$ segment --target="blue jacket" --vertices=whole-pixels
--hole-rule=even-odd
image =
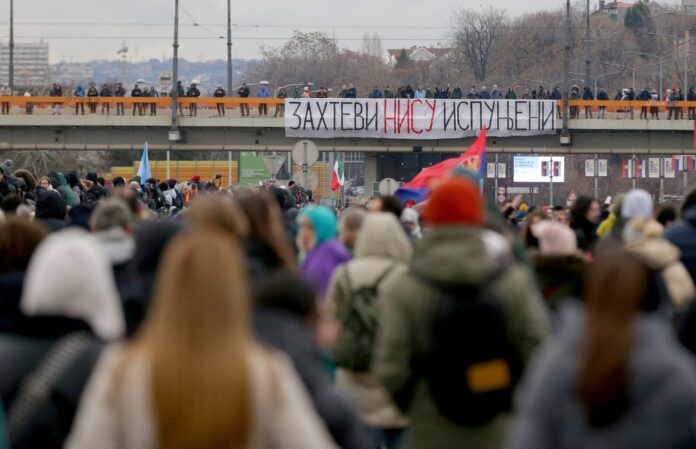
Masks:
[[[691,447],[696,439],[696,365],[693,358],[676,340],[668,319],[657,313],[645,313],[638,316],[634,328],[633,346],[629,364],[628,408],[618,421],[602,429],[593,428],[588,423],[578,393],[580,362],[583,352],[585,314],[579,304],[568,304],[562,315],[561,334],[542,349],[527,373],[522,388],[518,418],[512,430],[506,449],[658,449]]]
[[[696,207],[688,208],[685,214],[684,219],[666,230],[664,234],[664,238],[679,248],[681,255],[681,261],[695,282],[696,282]]]
[[[267,88],[263,87],[257,92],[257,97],[260,98],[268,98],[270,97],[270,93],[265,89]]]
[[[79,97],[83,97],[85,96],[85,92],[83,87],[80,85],[79,85],[74,89],[73,94],[73,96]]]

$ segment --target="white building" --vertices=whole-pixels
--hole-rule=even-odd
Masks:
[[[62,63],[53,67],[52,74],[52,81],[58,83],[67,85],[80,84],[86,84],[94,80],[94,71],[92,66],[86,64],[76,63]]]
[[[13,60],[14,64],[14,83],[15,87],[24,87],[28,86],[41,87],[45,86],[50,82],[49,59],[49,44],[46,42],[38,43],[15,43]],[[0,84],[5,85],[9,83],[9,42],[0,42]]]
[[[430,48],[419,46],[413,46],[409,48],[399,49],[388,49],[387,52],[386,58],[389,63],[395,65],[403,51],[411,62],[430,62],[448,55],[452,49],[446,48]]]
[[[682,7],[685,12],[690,15],[696,15],[696,0],[682,0]]]

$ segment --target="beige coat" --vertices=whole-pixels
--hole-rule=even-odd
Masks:
[[[346,271],[350,277],[352,290],[374,285],[381,275],[390,270],[388,277],[405,272],[410,262],[413,250],[411,244],[397,219],[391,214],[379,213],[369,215],[364,221],[355,245],[355,259],[335,271],[327,296],[327,307],[335,317],[336,307],[350,295]],[[408,424],[407,418],[401,414],[384,387],[369,373],[358,373],[338,368],[336,379],[338,387],[347,392],[357,403],[361,418],[367,425],[380,428],[402,428]],[[378,301],[381,301],[382,293],[378,287]]]
[[[661,272],[666,287],[676,311],[680,313],[684,312],[693,299],[696,292],[692,278],[680,260],[680,251],[675,245],[661,238],[664,229],[659,223],[653,220],[644,220],[636,219],[629,222],[624,231],[624,239],[626,243],[626,249],[636,254],[653,270]]]
[[[72,431],[65,445],[65,449],[158,449],[155,422],[151,412],[147,361],[135,362],[127,372],[123,385],[113,401],[111,393],[114,372],[122,350],[119,346],[105,350],[83,394]],[[249,449],[316,449],[337,448],[312,406],[308,396],[289,362],[285,358],[275,355],[270,358],[257,353],[252,360],[251,367],[253,383],[253,396],[254,418]],[[270,377],[272,372],[278,375],[281,397],[275,397],[271,383],[276,381]],[[268,360],[276,366],[270,368]]]

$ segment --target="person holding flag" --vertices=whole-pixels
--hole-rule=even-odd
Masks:
[[[142,186],[148,179],[152,178],[148,154],[148,146],[147,142],[145,142],[137,175],[141,181]]]

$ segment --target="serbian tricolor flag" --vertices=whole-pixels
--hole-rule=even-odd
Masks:
[[[541,176],[544,177],[550,177],[549,169],[550,161],[542,161],[541,164]],[[553,177],[560,177],[560,162],[558,161],[553,161]]]
[[[680,171],[684,171],[686,167],[685,160],[686,156],[676,155],[672,157],[672,166],[674,171],[676,172]]]
[[[646,161],[644,160],[638,160],[638,158],[635,162],[635,177],[638,178],[645,178],[646,176]]]
[[[331,190],[335,191],[344,185],[345,180],[344,175],[344,167],[341,158],[337,154],[335,160],[332,177],[331,186]]]
[[[689,156],[688,159],[687,170],[692,172],[696,171],[696,157],[692,156]]]
[[[622,160],[621,164],[622,164],[621,172],[623,178],[633,178],[634,176],[633,170],[631,169],[632,165],[632,160]]]
[[[423,201],[427,196],[432,186],[433,182],[449,177],[454,170],[461,166],[478,174],[479,180],[485,176],[486,159],[485,161],[486,129],[482,129],[481,133],[474,143],[469,147],[467,151],[457,158],[448,159],[440,163],[424,169],[409,182],[402,185],[394,194],[403,202],[411,200],[418,202]]]

